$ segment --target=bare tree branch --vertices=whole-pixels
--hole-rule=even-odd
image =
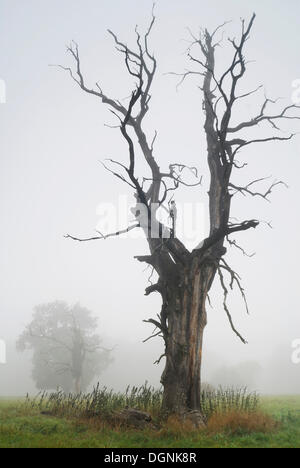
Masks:
[[[234,325],[227,303],[228,294],[228,290],[225,283],[224,277],[223,275],[220,267],[218,267],[218,272],[221,284],[224,294],[223,306],[229,321],[231,327],[233,331],[242,342],[243,344],[247,344],[247,342],[237,330]]]
[[[248,257],[251,258],[256,255],[254,254],[256,253],[250,254],[248,254],[236,241],[231,239],[227,236],[226,239],[230,246],[233,247],[237,248],[239,250],[243,253],[243,255]]]
[[[284,185],[287,189],[288,188],[287,184],[286,184],[282,181],[274,181],[265,192],[254,192],[249,188],[258,183],[266,180],[270,178],[268,177],[266,178],[261,178],[253,181],[243,187],[241,186],[237,186],[230,182],[228,185],[229,187],[230,188],[234,190],[233,194],[238,193],[240,193],[245,196],[246,194],[250,195],[254,197],[260,197],[264,199],[269,202],[268,195],[270,195],[275,187],[280,185]]]
[[[249,309],[247,300],[244,289],[243,288],[240,281],[241,279],[239,275],[230,267],[226,261],[222,257],[220,268],[224,269],[230,274],[231,278],[230,288],[233,289],[234,283],[236,283],[244,301],[247,313],[248,315],[249,313]]]
[[[68,234],[64,236],[66,238],[74,240],[74,241],[85,242],[97,240],[106,240],[107,238],[114,237],[124,234],[131,231],[132,230],[140,227],[140,225],[139,224],[135,224],[133,225],[128,227],[128,228],[118,231],[114,233],[107,234],[105,235],[99,232],[100,235],[98,236],[87,238],[78,238]]]

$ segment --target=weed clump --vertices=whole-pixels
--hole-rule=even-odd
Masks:
[[[271,416],[258,411],[253,411],[249,412],[245,411],[230,410],[222,413],[218,412],[212,415],[209,419],[207,425],[207,429],[209,433],[218,433],[222,432],[231,435],[246,435],[254,432],[259,433],[265,433],[274,431],[277,428],[278,424]]]
[[[100,388],[99,383],[90,393],[66,394],[59,390],[53,393],[41,392],[34,398],[26,397],[25,407],[30,410],[34,409],[45,415],[85,419],[96,419],[100,422],[113,424],[120,419],[118,415],[127,408],[133,408],[140,411],[149,413],[153,421],[162,423],[161,428],[175,433],[190,432],[192,424],[181,421],[172,416],[163,414],[162,409],[163,394],[162,389],[156,389],[146,383],[140,387],[128,386],[125,392],[115,392],[106,388]],[[250,418],[257,414],[259,399],[258,394],[248,392],[246,388],[238,389],[226,389],[220,388],[216,389],[205,384],[201,393],[201,413],[205,422],[212,428],[218,425],[225,427],[233,419],[237,420],[237,416],[241,415],[235,427],[239,427],[240,422],[244,428],[247,418],[250,426]]]
[[[246,387],[240,388],[233,388],[224,389],[221,387],[215,389],[208,387],[201,392],[200,403],[201,411],[207,422],[213,414],[229,413],[228,412],[236,411],[234,412],[249,413],[254,412],[257,410],[259,403],[259,395],[255,392],[249,392]]]
[[[67,394],[59,390],[51,393],[41,392],[34,398],[30,398],[27,394],[25,406],[34,409],[38,409],[42,414],[69,417],[89,417],[87,418],[100,417],[103,419],[110,419],[116,412],[128,407],[135,408],[141,411],[150,412],[154,417],[160,413],[162,402],[162,391],[154,389],[146,383],[140,387],[133,386],[133,387],[128,386],[124,393],[110,391],[105,387],[101,388],[98,383],[91,393]]]

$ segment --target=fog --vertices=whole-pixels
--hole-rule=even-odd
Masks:
[[[52,64],[72,65],[65,47],[73,38],[79,44],[84,72],[91,87],[98,80],[108,95],[122,99],[130,94],[132,83],[107,31],[109,27],[126,42],[134,41],[135,24],[145,29],[151,15],[152,1],[50,0],[0,0],[0,77],[6,88],[5,102],[1,103],[0,209],[2,225],[0,233],[1,282],[0,303],[0,339],[7,343],[6,363],[0,364],[0,396],[21,395],[37,392],[31,377],[30,353],[19,354],[15,348],[15,341],[31,318],[34,305],[60,300],[73,304],[79,302],[99,317],[99,331],[107,347],[113,348],[114,362],[99,378],[101,384],[122,391],[128,384],[139,385],[147,381],[158,387],[163,365],[152,364],[162,354],[162,344],[158,338],[142,343],[153,331],[144,321],[160,312],[159,296],[143,296],[150,272],[133,257],[148,253],[145,239],[128,237],[79,244],[63,237],[68,233],[80,236],[92,236],[99,225],[101,207],[107,202],[119,207],[120,197],[133,199],[129,189],[105,170],[98,161],[110,158],[126,161],[127,150],[117,131],[103,124],[115,125],[115,121],[109,110],[96,99],[81,92],[67,74]],[[206,329],[203,363],[203,380],[214,385],[244,385],[264,393],[300,393],[300,365],[292,362],[292,342],[300,337],[299,298],[299,205],[300,135],[286,143],[272,143],[247,149],[242,158],[250,164],[241,176],[242,182],[268,176],[285,181],[290,189],[279,187],[272,193],[272,204],[258,198],[236,196],[233,207],[233,217],[271,221],[273,230],[264,223],[254,231],[239,235],[238,240],[255,257],[247,258],[234,249],[229,249],[229,262],[241,276],[247,293],[251,315],[246,314],[239,293],[231,294],[230,307],[236,325],[249,342],[244,346],[232,332],[222,306],[222,295],[217,281],[211,293],[212,308],[208,307],[208,324]],[[188,80],[176,90],[178,79],[167,72],[182,72],[189,65],[184,54],[189,36],[187,27],[196,32],[202,27],[213,28],[227,20],[233,20],[226,27],[226,36],[236,36],[240,30],[240,17],[248,18],[255,10],[257,18],[247,49],[248,69],[243,92],[264,84],[268,98],[285,97],[287,105],[292,104],[293,83],[300,78],[299,53],[299,29],[300,3],[296,0],[285,3],[276,0],[252,1],[217,0],[211,4],[202,0],[160,0],[156,6],[157,21],[150,41],[159,65],[146,129],[152,135],[157,128],[156,156],[162,168],[177,160],[197,167],[204,176],[203,187],[180,191],[178,202],[200,203],[200,221],[197,235],[188,240],[192,249],[202,240],[208,228],[207,213],[207,173],[201,96],[196,79]],[[236,117],[237,121],[254,116],[264,97],[263,92],[250,98]],[[218,52],[219,70],[224,69],[229,55],[220,48]],[[287,121],[284,131],[299,132],[299,124]]]

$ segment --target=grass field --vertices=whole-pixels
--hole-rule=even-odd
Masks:
[[[151,448],[300,448],[300,396],[283,396],[279,397],[261,397],[261,410],[272,416],[279,423],[269,432],[249,432],[241,430],[233,434],[225,430],[213,433],[207,429],[190,431],[184,431],[174,427],[165,427],[159,430],[149,429],[139,429],[111,428],[94,420],[90,421],[86,420],[48,416],[42,415],[38,409],[25,408],[23,403],[15,399],[0,399],[0,448],[136,448],[140,447]]]

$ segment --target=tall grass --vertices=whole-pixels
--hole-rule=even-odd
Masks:
[[[101,388],[99,384],[89,393],[73,394],[66,394],[62,391],[58,391],[50,393],[45,392],[41,392],[34,398],[30,398],[28,395],[24,404],[27,408],[36,409],[43,413],[60,416],[71,417],[101,417],[101,419],[108,419],[117,412],[127,407],[135,408],[150,413],[154,419],[161,418],[162,412],[162,400],[163,394],[162,389],[156,389],[147,383],[139,387],[134,386],[132,387],[128,386],[125,392],[116,392],[109,390],[105,387]],[[201,410],[206,421],[214,414],[219,413],[223,413],[231,411],[252,412],[256,411],[259,403],[259,396],[255,393],[249,393],[246,388],[238,389],[226,389],[220,388],[216,390],[206,385],[201,393]]]
[[[143,411],[150,412],[153,416],[158,415],[161,409],[162,399],[162,391],[149,386],[147,382],[140,387],[133,386],[133,387],[128,386],[124,393],[108,390],[107,387],[100,388],[99,384],[89,393],[71,394],[66,394],[62,391],[58,391],[51,393],[41,392],[34,398],[30,398],[27,394],[25,406],[37,409],[44,413],[63,416],[70,416],[93,417],[100,416],[104,418],[108,417],[114,413],[128,407],[133,407]]]
[[[220,386],[217,390],[208,388],[202,391],[200,399],[201,410],[207,421],[213,414],[220,413],[225,413],[234,411],[247,413],[254,412],[257,410],[259,403],[259,398],[258,394],[254,392],[252,393],[248,391],[246,387],[240,388],[232,388],[224,389]]]

